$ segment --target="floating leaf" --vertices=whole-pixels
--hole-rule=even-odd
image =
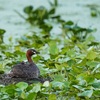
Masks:
[[[0,43],[4,42],[3,41],[3,36],[6,31],[4,29],[0,29]]]
[[[55,75],[54,78],[55,81],[60,81],[61,83],[64,79],[64,76],[59,74],[57,75]]]
[[[0,29],[0,36],[4,34],[6,31],[4,29]]]
[[[72,86],[82,91],[84,91],[84,88],[80,86],[76,85],[74,85]]]
[[[63,69],[63,65],[61,64],[55,64],[56,69],[58,70],[62,70]]]
[[[81,93],[78,93],[78,96],[87,97],[91,98],[90,97],[92,96],[93,92],[93,90],[87,90]]]
[[[22,90],[22,91],[28,87],[28,84],[24,82],[20,82],[15,85]]]
[[[24,99],[26,99],[26,93],[23,91],[21,94],[21,98]]]
[[[97,66],[99,62],[93,61],[89,61],[85,63],[87,64],[86,65],[93,67]]]
[[[62,89],[64,85],[64,83],[62,82],[57,81],[53,81],[52,84],[53,87],[56,88]]]
[[[95,78],[100,79],[100,71],[98,72],[93,74]]]
[[[55,94],[50,94],[48,100],[57,100],[57,98]]]
[[[19,15],[32,25],[31,28],[32,28],[31,32],[27,32],[27,34],[23,35],[22,36],[22,37],[15,40],[15,43],[12,41],[13,37],[9,39],[10,44],[6,45],[2,40],[4,39],[4,33],[5,31],[0,30],[0,66],[1,74],[0,76],[2,76],[3,72],[8,73],[13,65],[22,61],[26,59],[26,53],[25,51],[29,48],[33,48],[37,49],[42,53],[39,55],[33,56],[34,63],[36,63],[39,68],[41,76],[38,78],[43,78],[43,80],[49,80],[50,78],[50,82],[46,81],[42,84],[38,82],[29,81],[34,83],[29,85],[27,83],[23,82],[9,85],[5,86],[0,85],[0,100],[48,100],[71,100],[92,99],[99,99],[100,93],[100,60],[100,55],[99,42],[95,42],[95,37],[90,34],[92,32],[96,32],[89,28],[83,27],[82,27],[78,25],[72,21],[66,21],[61,19],[61,15],[57,15],[56,8],[58,4],[58,0],[49,0],[51,5],[47,10],[45,6],[40,6],[33,10],[33,6],[28,6],[24,8],[24,12],[26,15],[26,17],[23,16],[16,11]],[[4,78],[0,77],[0,83],[6,83],[6,78],[9,82],[10,81],[8,76]],[[12,78],[11,82],[14,79]],[[2,81],[4,80],[5,82]]]
[[[100,69],[100,64],[99,64],[93,69],[92,73],[94,73],[99,67]]]
[[[43,84],[44,87],[49,87],[50,84],[49,81],[45,81]]]
[[[30,14],[32,12],[33,8],[32,6],[28,6],[24,8],[24,12],[28,14]]]
[[[91,85],[95,88],[100,88],[100,81],[96,81]]]
[[[0,74],[4,74],[4,73],[3,69],[2,71],[0,67]]]
[[[55,41],[51,41],[49,44],[49,50],[50,54],[54,55],[58,54],[59,50]]]
[[[40,91],[41,89],[41,88],[40,84],[36,84],[30,92],[35,92],[36,93]]]
[[[29,93],[28,97],[27,95],[27,100],[36,100],[36,98],[37,94],[33,92],[34,93]]]
[[[64,24],[71,25],[75,24],[71,21],[68,21]]]
[[[55,13],[55,9],[54,8],[50,10],[49,13],[50,14],[54,14]]]
[[[93,60],[97,57],[97,53],[91,50],[90,50],[87,55],[87,59],[92,60]]]

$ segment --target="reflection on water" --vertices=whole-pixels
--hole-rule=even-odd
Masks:
[[[23,19],[13,10],[16,10],[21,13],[23,14],[23,8],[28,5],[33,5],[35,7],[39,7],[37,6],[43,5],[47,7],[47,8],[51,6],[48,4],[48,0],[20,0],[22,1],[18,0],[0,0],[0,28],[2,28],[6,30],[7,31],[5,35],[5,40],[7,43],[8,37],[12,36],[14,37],[16,37],[14,36],[19,37],[25,33],[27,33],[32,30],[34,30],[34,28],[30,28],[30,25],[23,20],[25,19]],[[90,9],[84,5],[91,4],[100,4],[100,0],[86,0],[84,3],[84,0],[58,0],[60,5],[57,9],[57,14],[58,12],[61,16],[62,14],[62,18],[68,20],[66,21],[71,20],[78,23],[80,26],[87,27],[97,28],[97,32],[94,34],[96,38],[96,39],[100,41],[99,36],[100,38],[100,30],[99,26],[100,28],[99,22],[100,24],[100,18],[99,18],[100,16],[94,18],[90,16]]]

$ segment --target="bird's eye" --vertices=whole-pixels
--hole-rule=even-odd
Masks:
[[[31,52],[35,54],[37,52],[33,51]]]

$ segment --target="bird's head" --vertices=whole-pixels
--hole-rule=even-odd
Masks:
[[[37,54],[39,54],[39,52],[34,49],[31,49],[27,50],[27,55],[30,56]]]

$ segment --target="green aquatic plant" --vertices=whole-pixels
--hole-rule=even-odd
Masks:
[[[100,16],[100,9],[99,11],[100,7],[100,6],[96,4],[89,4],[85,6],[90,8],[90,13],[91,17],[95,17]]]
[[[1,57],[0,64],[0,69],[3,69],[3,71],[8,72],[14,64],[19,62],[25,60],[25,54],[24,52],[29,48],[33,48],[33,47],[39,50],[40,51],[40,55],[36,56],[33,57],[34,61],[38,66],[40,70],[41,75],[44,77],[51,77],[52,81],[52,82],[45,81],[43,84],[39,83],[34,83],[29,85],[25,82],[20,82],[16,84],[9,84],[8,86],[0,85],[0,98],[3,99],[21,99],[25,100],[42,99],[47,99],[51,100],[51,96],[52,96],[54,100],[64,99],[80,99],[84,98],[85,99],[98,98],[100,90],[99,91],[100,75],[100,50],[98,49],[99,45],[99,42],[96,42],[96,46],[94,40],[95,40],[91,35],[85,38],[85,39],[82,43],[81,41],[77,42],[72,41],[69,37],[69,39],[60,34],[55,37],[57,38],[53,38],[53,36],[47,35],[40,33],[34,33],[34,32],[30,34],[26,34],[22,37],[18,39],[16,39],[17,44],[16,45],[12,45],[8,44],[8,46],[3,44],[0,45],[1,50],[0,53]],[[3,51],[3,48],[5,48],[5,51]]]
[[[4,29],[0,29],[0,43],[5,42],[3,40],[3,36],[6,31]]]
[[[85,40],[88,36],[89,34],[90,36],[90,32],[91,34],[94,30],[93,29],[80,27],[79,25],[75,24],[71,21],[67,21],[69,22],[64,22],[62,25],[63,35],[64,33],[66,37],[70,39],[74,42],[80,41],[81,42],[85,41]]]
[[[22,82],[14,83],[7,85],[0,84],[0,100],[95,100],[93,99],[99,100],[100,96],[100,44],[99,42],[95,40],[94,36],[92,36],[91,32],[96,32],[92,30],[94,29],[80,27],[79,25],[71,21],[64,21],[59,20],[59,16],[55,16],[55,8],[48,10],[44,7],[39,7],[35,9],[31,6],[28,6],[24,8],[24,12],[27,14],[27,18],[24,19],[26,20],[32,24],[37,24],[43,30],[39,32],[34,32],[28,33],[19,38],[16,39],[16,44],[12,44],[11,40],[9,44],[5,44],[3,41],[4,37],[3,36],[5,31],[4,30],[0,30],[1,37],[0,38],[1,39],[0,46],[0,83],[2,83],[1,80],[1,76],[3,73],[7,73],[11,70],[12,66],[22,61],[26,60],[25,54],[26,50],[30,48],[34,48],[41,52],[38,56],[33,56],[34,61],[37,65],[40,71],[41,76],[45,77],[46,78],[51,78],[52,80],[51,82],[47,81],[46,80],[43,84],[38,82],[32,82],[32,84],[28,84],[27,82]],[[52,19],[58,20],[58,22],[62,26],[61,29],[61,34],[57,34],[51,35],[51,30],[53,26],[52,24],[48,25],[45,21],[50,19],[54,20]],[[55,4],[50,3],[54,7],[58,6],[58,4],[57,0],[55,0]]]
[[[56,12],[56,8],[58,5],[58,1],[56,0],[54,0],[54,2],[53,4],[50,0],[49,2],[50,6],[50,9],[48,9],[44,6],[40,6],[36,8],[33,7],[35,6],[28,5],[30,6],[26,6],[23,10],[24,14],[25,12],[26,17],[18,12],[18,11],[15,10],[16,13],[26,21],[32,25],[32,26],[36,25],[45,32],[49,33],[52,28],[53,28],[52,23],[57,22],[62,22],[63,21],[60,17],[60,15],[57,15]]]

